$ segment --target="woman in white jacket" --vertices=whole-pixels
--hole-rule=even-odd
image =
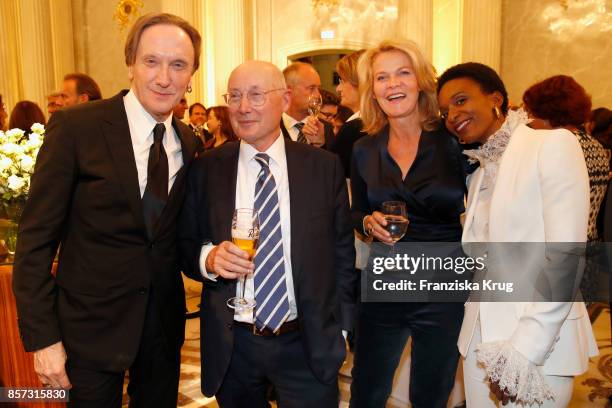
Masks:
[[[473,161],[481,165],[469,178],[468,203],[462,238],[462,242],[495,242],[566,243],[586,241],[589,207],[589,185],[587,172],[580,146],[572,133],[564,130],[534,130],[529,127],[526,113],[521,110],[508,112],[508,97],[503,83],[495,71],[487,66],[476,63],[465,63],[449,68],[438,80],[438,96],[441,113],[447,127],[464,144],[480,143],[480,148],[463,151]],[[589,357],[598,354],[585,306],[582,302],[467,302],[458,346],[463,358],[467,405],[480,408],[509,403],[518,406],[566,407],[571,399],[574,377],[586,371]],[[530,261],[521,260],[523,266]]]

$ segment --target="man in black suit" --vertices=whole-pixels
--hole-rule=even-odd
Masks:
[[[337,157],[323,150],[283,138],[279,126],[282,113],[289,107],[291,95],[287,90],[281,73],[273,64],[251,60],[235,69],[229,78],[227,100],[232,125],[241,141],[228,143],[204,154],[194,165],[189,176],[185,206],[180,219],[179,240],[185,262],[184,271],[191,277],[204,282],[201,313],[202,391],[207,396],[215,395],[221,407],[267,407],[266,391],[270,382],[275,387],[280,407],[338,407],[337,374],[346,354],[342,330],[350,330],[355,299],[352,292],[355,285],[353,234],[349,222],[348,200],[342,167]],[[233,208],[253,208],[258,211],[261,224],[258,249],[253,261],[230,240]],[[246,276],[245,296],[258,302],[254,309],[235,312],[227,306],[227,300],[241,293],[237,280]]]
[[[317,117],[309,115],[308,104],[310,95],[320,95],[321,80],[319,75],[312,65],[302,62],[294,62],[284,69],[283,73],[285,80],[287,86],[291,92],[291,102],[289,107],[286,112],[282,115],[281,130],[285,138],[319,147],[328,149],[334,137],[333,126],[322,121]]]
[[[51,119],[32,180],[29,198],[21,221],[15,261],[13,287],[17,303],[21,335],[25,350],[34,352],[35,369],[43,384],[55,388],[70,388],[71,407],[121,407],[124,371],[129,369],[130,379],[128,389],[131,407],[176,407],[181,349],[184,333],[185,299],[176,246],[176,220],[184,198],[186,172],[195,154],[195,139],[188,127],[172,117],[172,110],[187,89],[198,66],[201,40],[199,33],[185,20],[169,14],[151,14],[142,17],[134,25],[127,38],[125,53],[132,88],[111,98],[56,112]],[[56,277],[52,276],[50,268],[59,245],[60,251]]]

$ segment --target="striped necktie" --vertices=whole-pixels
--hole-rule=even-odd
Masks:
[[[255,159],[261,166],[255,188],[254,208],[258,211],[260,223],[260,243],[254,259],[255,267],[254,279],[255,299],[257,304],[255,312],[255,326],[261,330],[267,327],[274,331],[278,329],[289,315],[288,291],[286,286],[281,225],[277,188],[274,177],[271,172],[269,166],[270,157],[263,153],[257,153]]]
[[[300,122],[298,122],[293,126],[297,129],[299,133],[298,132],[297,142],[300,143],[307,143],[307,140],[303,132],[304,123]]]

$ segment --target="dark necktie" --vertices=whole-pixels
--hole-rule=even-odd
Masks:
[[[294,125],[294,127],[298,130],[299,134],[298,132],[297,142],[302,143],[307,143],[307,140],[303,132],[304,123],[300,122],[299,122]]]
[[[169,175],[167,155],[163,146],[163,139],[165,131],[165,125],[162,123],[157,123],[153,130],[153,137],[154,141],[150,148],[148,161],[147,174],[147,182],[144,194],[142,199],[145,222],[149,238],[152,238],[159,218],[166,204],[168,196],[168,181]]]

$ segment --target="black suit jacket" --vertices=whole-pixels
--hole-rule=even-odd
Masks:
[[[350,330],[355,302],[354,292],[358,276],[354,269],[354,240],[351,226],[346,185],[339,159],[326,151],[303,144],[285,140],[291,211],[291,261],[303,348],[315,376],[322,382],[329,383],[336,380],[338,371],[345,357],[345,347],[341,329]],[[218,277],[216,282],[201,277],[199,259],[202,243],[209,240],[216,245],[231,238],[231,221],[235,203],[239,142],[231,142],[207,152],[194,163],[188,181],[188,190],[183,213],[180,218],[179,239],[185,263],[184,270],[190,277],[204,281],[201,309],[202,392],[210,397],[218,391],[230,362],[233,346],[233,311],[225,303],[236,294],[236,281]]]
[[[325,142],[320,148],[329,150],[330,146],[331,146],[335,136],[333,131],[333,127],[329,124],[321,120],[324,126],[324,138]],[[280,125],[282,133],[286,140],[292,140],[288,131],[284,124],[284,121],[281,119]]]
[[[27,352],[40,349],[62,340],[71,363],[100,370],[121,371],[130,366],[137,354],[146,310],[151,292],[155,301],[150,304],[161,317],[166,347],[177,353],[183,341],[185,302],[176,246],[176,220],[184,198],[186,172],[195,154],[195,139],[188,127],[175,119],[172,123],[181,141],[184,164],[176,177],[165,208],[152,238],[148,238],[143,215],[137,172],[128,122],[123,102],[124,91],[115,97],[56,112],[50,121],[43,145],[38,156],[27,203],[21,220],[14,268],[13,287],[17,303],[22,341]],[[59,262],[55,280],[50,272],[53,259],[60,244]]]

